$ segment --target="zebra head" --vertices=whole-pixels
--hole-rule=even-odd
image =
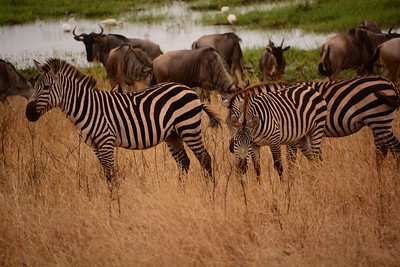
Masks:
[[[41,75],[35,83],[34,88],[34,92],[29,101],[26,108],[26,116],[29,121],[33,122],[37,121],[40,117],[49,110],[59,105],[61,101],[61,91],[60,86],[58,82],[59,78],[54,69],[52,65],[59,64],[61,63],[54,59],[50,63],[50,59],[47,64],[41,64],[35,60],[34,63],[37,69]]]
[[[234,129],[231,146],[233,145],[233,152],[236,158],[237,171],[242,174],[245,174],[247,170],[247,163],[249,155],[252,149],[253,139],[253,129],[258,126],[259,122],[259,116],[253,116],[246,118],[247,116],[242,115],[239,119],[234,115],[232,114],[230,122]]]

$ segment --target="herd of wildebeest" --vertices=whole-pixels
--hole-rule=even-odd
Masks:
[[[146,39],[129,38],[116,34],[104,34],[101,25],[99,33],[76,33],[76,26],[73,32],[74,39],[84,43],[88,62],[100,61],[105,68],[111,89],[94,97],[92,107],[79,96],[81,88],[97,89],[92,79],[62,60],[51,58],[44,64],[34,62],[39,74],[35,81],[28,81],[8,62],[0,60],[0,101],[11,95],[23,96],[29,101],[26,111],[27,119],[34,122],[49,109],[56,106],[60,107],[81,131],[86,143],[92,147],[104,168],[108,179],[112,179],[114,164],[113,148],[118,146],[133,149],[144,149],[165,141],[178,165],[185,173],[189,168],[189,160],[183,148],[183,142],[187,143],[210,177],[212,175],[210,158],[202,142],[202,136],[199,128],[201,111],[206,111],[212,120],[214,126],[219,124],[219,120],[207,106],[210,91],[216,90],[222,97],[221,103],[228,108],[226,121],[230,134],[229,150],[235,154],[238,173],[245,173],[247,169],[247,159],[251,156],[257,175],[260,176],[259,148],[266,145],[271,148],[275,167],[282,179],[283,175],[280,152],[281,145],[287,145],[289,163],[296,159],[297,148],[309,159],[322,158],[320,148],[322,136],[339,137],[353,134],[366,125],[372,129],[375,141],[378,165],[390,150],[400,166],[400,143],[392,132],[392,124],[400,103],[400,91],[396,85],[400,71],[400,34],[391,32],[382,33],[377,23],[366,19],[356,27],[327,39],[320,47],[321,60],[315,68],[321,74],[330,78],[327,82],[305,82],[289,84],[282,82],[286,63],[284,54],[291,46],[276,45],[270,40],[258,60],[263,83],[250,85],[244,71],[244,63],[239,36],[232,32],[206,35],[193,42],[191,49],[163,52],[158,44]],[[355,78],[337,80],[340,70],[351,68],[358,70]],[[376,65],[380,65],[384,68],[381,76],[372,74]],[[79,111],[68,110],[66,100],[73,102]],[[193,88],[201,88],[200,96],[193,100]],[[113,114],[102,114],[93,109],[94,106]],[[94,120],[95,127],[88,130],[88,120]],[[68,91],[78,90],[75,98]],[[72,118],[74,113],[80,113],[81,118]],[[149,100],[152,104],[143,104]]]

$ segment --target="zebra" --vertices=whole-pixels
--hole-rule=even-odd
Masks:
[[[357,132],[366,125],[372,130],[376,151],[376,166],[380,169],[383,160],[387,155],[390,150],[396,159],[398,168],[400,165],[400,142],[393,133],[392,128],[393,122],[395,118],[397,110],[400,106],[400,90],[394,83],[380,76],[374,75],[368,75],[334,81],[324,82],[304,82],[303,84],[310,86],[320,93],[326,101],[329,110],[326,122],[324,133],[325,137],[342,137],[351,135]],[[397,102],[392,100],[397,98]]]
[[[378,75],[367,75],[333,81],[312,81],[297,83],[309,86],[319,92],[327,103],[328,114],[324,131],[324,137],[343,137],[351,135],[357,132],[366,125],[372,130],[376,151],[376,165],[379,170],[384,159],[390,151],[396,159],[398,168],[400,168],[400,142],[394,134],[392,130],[392,126],[396,115],[397,110],[400,106],[400,90],[394,83]],[[275,84],[273,85],[266,85],[245,89],[242,93],[249,91],[253,94],[259,94],[268,92],[281,90],[287,86],[284,84]],[[296,147],[289,147],[290,157],[296,157]],[[234,150],[231,144],[231,152]]]
[[[228,107],[228,114],[226,120],[231,133],[233,148],[236,159],[237,172],[243,174],[247,172],[247,158],[251,155],[258,179],[261,173],[260,160],[260,147],[266,145],[270,147],[273,156],[274,166],[278,173],[282,181],[283,178],[283,168],[281,160],[281,145],[284,144],[300,147],[305,156],[310,160],[318,158],[322,161],[321,143],[327,112],[327,108],[325,100],[320,95],[320,94],[308,86],[304,85],[296,85],[274,92],[260,93],[256,94],[253,92],[260,92],[262,86],[273,88],[273,84],[262,84],[253,86],[246,90],[238,93],[231,97]]]
[[[146,149],[157,145],[165,141],[180,170],[180,174],[186,174],[189,168],[190,160],[184,148],[184,142],[192,150],[207,175],[213,179],[211,158],[204,145],[201,127],[201,114],[203,110],[210,118],[210,127],[221,126],[221,120],[213,111],[200,102],[199,98],[189,87],[176,83],[165,83],[156,85],[130,94],[97,90],[96,81],[93,77],[84,75],[81,71],[63,60],[55,58],[49,58],[45,64],[34,62],[37,69],[41,75],[35,84],[35,90],[26,108],[26,118],[33,123],[49,110],[58,106],[79,130],[85,143],[93,149],[103,168],[105,176],[110,183],[115,175],[114,158],[114,147],[120,147],[128,149]]]

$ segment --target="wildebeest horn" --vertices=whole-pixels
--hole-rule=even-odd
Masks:
[[[283,37],[280,47],[282,47],[284,42],[284,38]]]
[[[101,27],[101,32],[98,34],[101,35],[102,34],[104,30],[102,26],[99,24],[100,29]]]
[[[274,43],[269,39],[269,46],[274,47]]]
[[[389,29],[388,34],[391,35],[392,35],[391,31],[392,31],[394,26],[393,26]]]
[[[76,40],[81,40],[82,42],[84,35],[85,34],[76,35],[75,31],[77,27],[76,25],[73,30],[73,34]]]

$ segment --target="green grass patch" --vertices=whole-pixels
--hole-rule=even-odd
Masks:
[[[373,1],[357,0],[350,1],[344,0],[327,0],[325,1],[304,1],[297,4],[292,4],[267,11],[257,10],[241,13],[236,13],[238,26],[246,26],[262,28],[301,28],[308,31],[326,32],[339,30],[344,31],[359,24],[359,22],[366,18],[377,21],[382,28],[388,28],[394,25],[400,25],[400,2],[396,0],[371,0]],[[208,15],[203,16],[205,24],[220,24],[222,20],[226,21],[226,15],[222,14],[216,14],[213,18]]]

